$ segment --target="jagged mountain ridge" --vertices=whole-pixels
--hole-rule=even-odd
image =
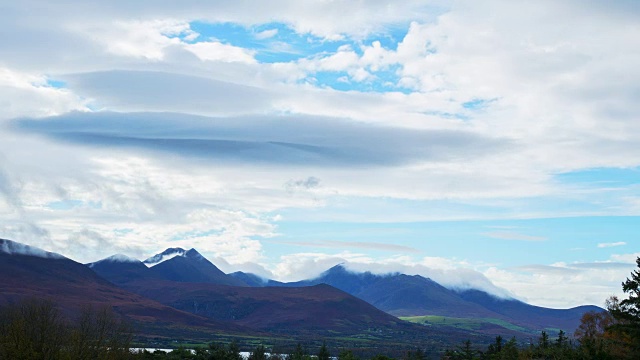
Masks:
[[[243,281],[241,286],[230,286],[223,282],[201,281],[199,273],[191,274],[189,261],[198,264],[211,264],[193,249],[148,268],[141,261],[133,262],[127,260],[119,262],[110,257],[87,265],[100,275],[123,288],[177,309],[218,320],[227,321],[256,330],[283,333],[297,333],[356,334],[373,328],[389,332],[412,333],[416,334],[424,331],[418,326],[401,321],[360,299],[326,284],[312,286],[281,288],[256,286],[250,287]],[[164,270],[160,272],[153,270],[168,266],[181,272],[178,280],[170,273]],[[246,275],[245,280],[256,283],[264,280],[254,275]],[[226,274],[237,282],[241,280]]]
[[[261,286],[290,287],[310,286],[324,283],[335,287],[366,301],[387,313],[397,316],[414,316],[433,315],[464,318],[491,318],[500,319],[530,329],[543,329],[548,328],[563,329],[571,334],[578,325],[582,314],[588,311],[603,311],[595,306],[584,306],[568,309],[552,309],[531,305],[516,299],[498,297],[477,289],[456,291],[444,287],[432,280],[418,275],[393,274],[377,275],[369,272],[357,273],[348,270],[342,265],[336,265],[314,279],[285,283],[269,280]],[[247,274],[234,273],[233,276],[247,276]]]
[[[143,266],[136,266],[136,271],[123,269],[133,266],[122,264],[122,272],[118,275],[102,273],[102,275],[118,284],[124,284],[133,279],[162,279],[181,282],[204,282],[216,284],[255,287],[305,287],[326,284],[346,292],[394,316],[414,316],[433,315],[464,318],[490,318],[502,320],[531,329],[556,328],[571,332],[578,326],[581,315],[588,311],[602,311],[596,306],[583,306],[570,309],[552,309],[531,305],[513,298],[500,298],[483,291],[475,289],[460,291],[449,289],[428,278],[417,275],[409,275],[398,273],[380,275],[369,272],[357,273],[349,270],[342,264],[334,266],[313,279],[286,283],[265,279],[250,273],[239,272],[224,274],[194,249],[188,251],[178,248],[170,248],[154,257],[158,258],[177,253],[180,254],[151,267],[146,275],[141,275],[144,271]],[[201,262],[213,266],[217,277],[213,278],[202,274],[207,271],[194,270],[192,264]],[[236,283],[224,281],[229,278],[235,279]],[[194,260],[187,265],[185,259]]]
[[[393,274],[379,275],[368,272],[356,273],[348,270],[342,265],[338,265],[324,272],[318,278],[289,283],[267,280],[253,274],[240,272],[226,275],[194,249],[186,251],[179,248],[171,248],[153,257],[162,261],[149,268],[141,262],[121,256],[111,257],[88,265],[97,273],[112,282],[130,291],[147,295],[168,305],[198,313],[198,309],[189,309],[188,303],[196,298],[201,303],[209,303],[201,298],[202,293],[216,294],[221,291],[206,286],[195,292],[196,286],[175,284],[176,282],[192,284],[201,283],[259,288],[268,287],[298,288],[326,284],[346,292],[392,315],[403,316],[434,315],[465,318],[490,318],[499,319],[531,329],[558,328],[572,333],[584,312],[602,310],[596,307],[581,307],[563,310],[538,307],[513,299],[502,299],[479,290],[455,291],[444,287],[432,280],[418,275]],[[168,300],[162,291],[179,289],[185,295],[178,299]]]
[[[0,239],[0,306],[11,304],[26,299],[45,299],[53,301],[65,316],[75,317],[87,304],[96,308],[104,306],[112,307],[118,314],[134,322],[137,331],[149,335],[162,335],[169,330],[180,333],[180,329],[189,328],[202,332],[209,332],[213,330],[240,333],[249,330],[235,324],[221,322],[175,309],[118,287],[96,274],[91,268],[55,253],[46,252],[40,249],[9,240]]]
[[[203,282],[223,285],[240,286],[248,286],[243,281],[228,275],[221,271],[212,263],[194,249],[190,249],[183,254],[161,262],[149,268],[154,275],[161,278],[173,281],[182,282]]]
[[[177,247],[175,248],[168,248],[162,252],[154,255],[150,257],[143,261],[146,266],[151,267],[176,256],[180,256],[184,255],[187,251],[181,248]]]
[[[500,335],[530,336],[522,332],[497,326],[493,328],[484,327],[477,331],[437,326],[426,327],[403,322],[363,300],[364,297],[377,297],[379,307],[398,303],[397,296],[406,302],[404,308],[410,308],[414,302],[428,305],[432,311],[440,306],[457,302],[457,306],[469,309],[474,304],[493,317],[509,319],[519,312],[523,307],[544,323],[541,328],[549,327],[547,322],[564,316],[565,311],[548,309],[510,303],[506,306],[484,292],[455,293],[426,278],[401,274],[379,275],[368,273],[354,273],[341,266],[329,270],[317,279],[287,284],[269,281],[270,286],[233,286],[204,282],[179,281],[163,278],[140,261],[121,255],[112,256],[85,266],[60,255],[0,240],[0,305],[31,297],[49,297],[65,305],[65,311],[72,311],[88,303],[112,306],[121,314],[147,327],[146,334],[169,334],[184,331],[192,333],[194,328],[205,332],[213,330],[228,333],[258,334],[275,333],[291,336],[336,336],[340,338],[365,334],[389,341],[457,341],[472,336],[477,339]],[[194,250],[155,265],[171,263],[178,268],[185,259],[200,264],[212,264]],[[330,282],[360,294],[360,298],[325,283]],[[251,275],[255,283],[264,284],[264,279]],[[571,315],[579,315],[588,309],[578,308]]]
[[[170,248],[149,258],[142,262],[131,258],[125,258],[121,261],[117,261],[117,258],[109,257],[87,265],[103,277],[119,285],[136,280],[166,280],[180,282],[196,283],[201,282],[234,286],[249,286],[244,282],[223,272],[203,256],[196,249],[185,250],[181,248]]]
[[[285,283],[269,280],[262,286],[292,287],[311,286],[321,284],[328,284],[364,300],[384,311],[396,316],[439,315],[457,317],[499,317],[498,314],[486,309],[479,305],[464,300],[455,292],[444,287],[432,280],[418,275],[413,276],[397,273],[381,275],[366,272],[358,273],[350,271],[343,265],[339,264],[327,270],[314,279]],[[235,272],[233,276],[242,276]]]
[[[382,330],[385,337],[393,339],[395,335],[430,341],[428,336],[420,326],[403,322],[348,294],[327,285],[286,289],[241,287],[201,282],[181,282],[149,277],[152,268],[147,268],[142,262],[120,256],[114,256],[90,264],[84,265],[54,253],[47,254],[39,249],[35,249],[40,256],[4,251],[0,251],[0,306],[31,298],[49,298],[60,304],[65,312],[72,316],[85,305],[111,306],[123,316],[144,324],[148,330],[145,334],[155,336],[173,336],[179,334],[203,334],[210,337],[212,333],[235,334],[252,337],[280,333],[295,335],[305,334],[313,339],[322,334],[333,336],[352,336],[364,333],[380,336]],[[113,279],[103,279],[97,272],[107,277],[115,275],[123,279],[131,273],[139,275],[137,279],[126,279],[123,285],[115,286]],[[0,249],[10,246],[14,249],[21,244],[0,240]],[[189,257],[193,259],[199,254],[191,253]]]

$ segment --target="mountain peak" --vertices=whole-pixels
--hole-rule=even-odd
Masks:
[[[102,263],[137,263],[140,261],[139,260],[128,256],[123,254],[116,254],[111,256],[110,256],[101,260],[91,263],[90,263],[86,265],[92,268],[93,268],[95,264]]]
[[[146,260],[145,263],[156,276],[172,281],[183,282],[206,282],[224,285],[247,286],[243,281],[234,277],[228,275],[223,272],[196,250],[192,248],[187,251],[178,247],[177,249],[168,249],[164,252]]]
[[[323,274],[340,273],[345,273],[350,272],[346,269],[344,261],[330,268],[323,272]]]
[[[168,248],[162,252],[155,255],[143,261],[144,264],[149,267],[156,265],[165,261],[173,258],[177,256],[183,256],[189,251],[183,250],[185,249],[178,247],[173,248]],[[192,249],[191,250],[196,251]]]
[[[182,256],[198,260],[200,259],[204,259],[204,258],[195,248],[191,248],[191,249],[185,252]]]
[[[55,259],[64,259],[65,257],[61,255],[56,253],[48,252],[42,249],[13,241],[4,239],[0,239],[0,253],[3,253],[11,255],[21,255]]]

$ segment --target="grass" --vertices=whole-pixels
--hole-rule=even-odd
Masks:
[[[496,325],[510,330],[524,332],[529,332],[529,329],[515,325],[503,320],[494,318],[460,318],[440,316],[430,315],[425,316],[399,317],[402,320],[427,326],[447,326],[472,331],[481,329],[488,324]]]

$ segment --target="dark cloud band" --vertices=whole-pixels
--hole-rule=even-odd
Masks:
[[[487,137],[470,132],[446,130],[420,130],[377,126],[341,119],[297,115],[279,116],[251,116],[216,118],[174,113],[123,113],[107,112],[85,113],[78,112],[42,119],[20,119],[13,122],[13,128],[25,132],[43,135],[62,141],[92,146],[113,147],[130,147],[175,153],[181,155],[220,160],[287,165],[302,164],[320,166],[396,166],[414,163],[472,159],[504,150],[510,143],[506,140]]]

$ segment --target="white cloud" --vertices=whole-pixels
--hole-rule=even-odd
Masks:
[[[22,116],[31,116],[38,117],[56,115],[75,110],[85,110],[87,101],[81,97],[66,89],[62,88],[56,88],[48,85],[48,77],[42,74],[17,71],[7,68],[0,67],[0,120],[4,120]]]
[[[490,267],[482,273],[497,286],[506,288],[524,300],[537,305],[555,308],[565,308],[587,304],[604,306],[604,302],[609,296],[614,295],[624,298],[620,283],[635,267],[635,259],[639,254],[627,254],[625,255],[614,255],[607,261],[588,263],[560,263],[549,265],[530,265],[513,268],[504,268]]]
[[[495,231],[493,232],[489,232],[482,235],[484,235],[496,239],[508,240],[525,241],[544,241],[548,239],[540,236],[533,236],[511,231]]]
[[[399,272],[410,275],[420,275],[431,279],[447,287],[455,289],[467,289],[471,288],[480,289],[499,296],[508,297],[513,296],[509,291],[495,286],[480,272],[470,269],[470,264],[464,261],[433,257],[425,257],[417,261],[408,256],[396,256],[384,258],[373,258],[364,254],[345,251],[340,253],[331,254],[323,253],[297,253],[282,256],[279,261],[271,271],[275,279],[283,281],[295,281],[314,278],[326,270],[338,264],[342,264],[348,269],[359,272],[369,271],[375,274],[386,274]]]
[[[612,243],[600,243],[596,246],[599,248],[605,248],[614,247],[623,246],[627,244],[626,242],[614,242]]]
[[[63,79],[67,80],[70,88],[86,97],[95,99],[95,103],[107,109],[122,111],[137,111],[182,112],[190,114],[215,115],[242,114],[249,114],[257,112],[266,112],[272,108],[271,100],[275,97],[273,91],[266,90],[261,88],[223,81],[203,76],[196,76],[174,73],[150,71],[113,70],[105,71],[65,75]]]
[[[251,64],[256,63],[253,51],[230,45],[217,42],[199,42],[197,43],[184,45],[185,49],[194,53],[202,60],[212,61],[235,62],[241,62]]]
[[[640,252],[635,252],[637,253],[625,254],[615,254],[611,256],[611,260],[616,261],[630,263],[635,263],[638,258],[640,258]]]
[[[134,57],[157,61],[163,60],[165,55],[165,49],[170,46],[183,43],[178,36],[182,35],[188,38],[192,38],[194,34],[190,29],[189,24],[183,21],[177,20],[151,20],[149,21],[116,21],[112,23],[100,23],[91,27],[86,28],[80,27],[74,30],[82,33],[106,47],[107,51],[117,55]]]
[[[256,39],[262,40],[271,38],[277,35],[278,33],[278,29],[270,29],[262,31],[261,31],[257,33],[254,35]]]

